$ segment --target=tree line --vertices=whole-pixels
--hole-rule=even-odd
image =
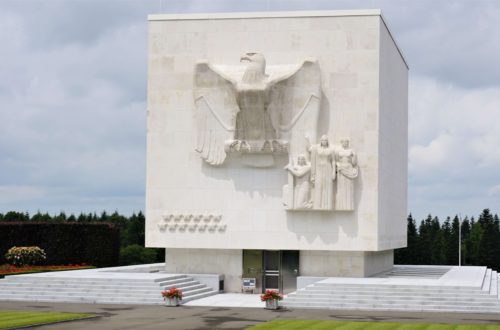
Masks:
[[[460,219],[456,216],[452,218],[448,217],[442,222],[436,217],[429,216],[418,225],[410,213],[407,219],[407,248],[397,249],[395,253],[395,263],[412,265],[459,265],[459,228],[461,228],[461,265],[470,265],[486,266],[495,270],[500,270],[500,221],[497,214],[492,214],[489,209],[484,209],[477,219],[473,217]]]
[[[495,270],[500,271],[500,221],[497,214],[492,214],[489,209],[484,209],[477,219],[473,217],[460,219],[458,216],[448,217],[442,222],[436,217],[429,215],[418,224],[411,214],[407,218],[407,247],[395,250],[395,263],[413,265],[458,265],[459,233],[459,226],[461,230],[461,253],[462,265],[470,265],[487,266]],[[63,212],[52,216],[47,213],[38,212],[32,215],[26,212],[19,212],[11,211],[4,214],[0,213],[0,221],[66,222],[108,222],[112,223],[120,228],[120,263],[124,265],[155,262],[164,262],[164,249],[144,248],[145,236],[145,218],[142,212],[134,213],[130,216],[121,215],[117,212],[110,214],[103,212],[99,214],[93,213],[82,213],[77,216],[72,214],[68,216]]]
[[[99,214],[95,213],[81,213],[78,215],[71,214],[67,216],[64,211],[54,215],[38,212],[31,215],[27,212],[22,212],[10,211],[4,214],[0,213],[0,222],[49,222],[56,223],[67,222],[90,223],[111,223],[120,229],[120,265],[127,265],[160,262],[165,262],[165,249],[160,248],[156,249],[152,248],[145,248],[145,217],[142,212],[134,213],[128,217],[120,214],[116,211],[110,214],[104,211]]]

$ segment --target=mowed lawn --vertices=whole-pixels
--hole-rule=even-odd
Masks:
[[[264,323],[248,328],[249,329],[270,329],[291,330],[300,329],[327,330],[331,329],[346,330],[429,330],[500,330],[500,325],[474,324],[440,324],[418,323],[403,323],[381,322],[356,322],[334,321],[310,320],[277,320]]]
[[[20,311],[0,311],[0,329],[7,329],[25,326],[44,324],[63,321],[74,320],[89,317],[94,315],[91,314],[62,313],[58,312],[42,312]]]

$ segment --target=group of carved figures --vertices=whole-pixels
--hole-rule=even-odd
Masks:
[[[326,135],[321,136],[320,143],[312,145],[308,148],[308,154],[299,154],[294,164],[293,161],[284,168],[289,171],[289,184],[284,186],[284,203],[287,209],[300,210],[300,209],[321,210],[340,210],[349,211],[354,210],[354,184],[353,180],[358,176],[357,158],[355,153],[350,147],[350,143],[348,139],[341,139],[341,148],[335,148],[331,146]]]

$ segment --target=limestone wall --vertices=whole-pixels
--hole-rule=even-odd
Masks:
[[[154,15],[150,17],[149,28],[146,235],[146,245],[152,247],[224,249],[268,249],[354,251],[376,251],[404,246],[406,231],[406,163],[407,155],[406,122],[407,111],[406,104],[407,69],[391,38],[385,30],[379,11],[342,11],[338,12],[314,12],[202,15]],[[296,65],[308,57],[317,58],[321,70],[323,95],[317,135],[326,134],[335,145],[344,137],[351,137],[351,147],[358,153],[360,175],[355,181],[355,211],[286,211],[282,204],[282,188],[287,182],[287,173],[283,168],[288,162],[287,156],[276,156],[274,168],[255,168],[244,166],[238,156],[232,154],[221,167],[207,165],[194,150],[196,135],[195,110],[193,98],[193,71],[195,62],[202,58],[219,65],[240,65],[240,55],[246,52],[260,52],[266,56],[267,65]],[[197,215],[212,214],[219,216],[224,230],[191,230],[187,223],[183,231],[162,228],[163,215],[174,213]]]

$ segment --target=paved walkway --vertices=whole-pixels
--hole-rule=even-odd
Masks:
[[[336,311],[332,310],[287,310],[271,311],[260,308],[247,308],[205,307],[183,306],[177,308],[160,306],[111,305],[38,303],[28,302],[0,302],[0,310],[60,311],[65,312],[92,313],[97,314],[96,318],[37,327],[35,329],[63,329],[67,330],[82,329],[147,329],[167,329],[171,330],[182,329],[242,329],[266,321],[278,319],[308,319],[331,320],[380,321],[389,322],[422,322],[445,323],[479,323],[500,324],[500,315],[484,314],[417,313]]]
[[[253,294],[231,293],[223,293],[191,301],[186,303],[185,306],[212,307],[235,307],[258,308],[265,308],[265,302],[260,301],[260,294]]]

